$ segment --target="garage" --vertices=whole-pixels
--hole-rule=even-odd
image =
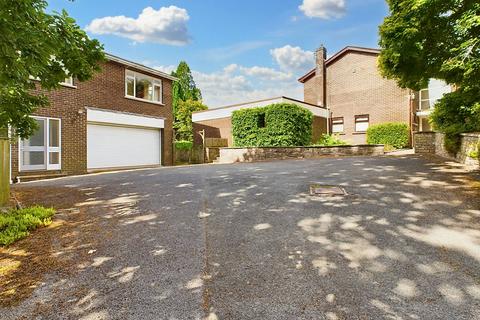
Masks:
[[[90,171],[102,169],[149,166],[161,165],[161,153],[162,129],[164,125],[164,121],[162,118],[148,117],[141,115],[108,111],[100,109],[87,108],[87,167]]]

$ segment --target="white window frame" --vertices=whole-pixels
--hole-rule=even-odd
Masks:
[[[336,134],[340,134],[344,133],[344,117],[333,117],[332,120],[332,133]],[[335,126],[339,126],[340,124],[342,129],[341,131],[336,131],[334,130]],[[340,121],[341,118],[341,123]]]
[[[161,105],[163,105],[163,83],[161,79],[156,78],[149,76],[145,74],[126,69],[125,72],[125,98],[132,99],[146,102]],[[138,74],[142,76],[150,79],[152,83],[152,100],[145,99],[136,97],[136,80]],[[133,80],[133,96],[128,94],[128,89],[127,82],[128,78]],[[160,90],[159,101],[153,100],[155,97],[155,89],[157,86]]]
[[[366,133],[369,127],[369,115],[367,114],[363,114],[365,115],[355,115],[354,122],[354,128],[356,133]],[[366,129],[364,130],[357,130],[357,125],[362,124],[363,124],[366,123],[367,125]]]
[[[61,142],[62,123],[60,118],[48,117],[32,116],[33,119],[44,121],[44,146],[34,146],[25,148],[20,138],[18,142],[18,147],[19,171],[40,171],[45,170],[49,171],[54,170],[61,170],[61,165],[62,153],[61,149],[62,141]],[[34,152],[37,151],[44,151],[44,165],[23,165],[23,152]],[[59,147],[50,147],[50,120],[55,120],[59,121]],[[50,164],[50,153],[59,153],[59,164]]]
[[[72,76],[66,78],[64,78],[66,79],[62,82],[59,83],[63,86],[75,88],[77,87],[74,85],[74,80]]]

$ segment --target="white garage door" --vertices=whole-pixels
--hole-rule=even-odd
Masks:
[[[147,165],[159,165],[161,162],[161,133],[159,129],[155,128],[144,128],[95,124],[89,123],[87,126],[87,165],[88,169],[94,169],[124,167],[142,166]]]

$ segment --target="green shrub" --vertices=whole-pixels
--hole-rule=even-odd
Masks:
[[[383,124],[373,125],[368,128],[367,133],[367,144],[383,144],[387,146],[392,147],[396,149],[401,149],[407,147],[409,144],[409,134],[410,136],[408,125],[403,123],[385,123]]]
[[[29,235],[29,232],[39,227],[49,225],[51,222],[51,217],[55,214],[55,210],[52,208],[46,208],[38,206],[28,208],[15,210],[12,210],[6,213],[0,213],[0,245],[5,246]]]
[[[178,150],[191,150],[193,147],[193,142],[184,140],[180,140],[182,141],[175,141],[175,148]]]
[[[234,145],[238,147],[255,146],[267,147],[272,146],[303,146],[311,144],[313,114],[309,111],[295,104],[281,103],[258,108],[244,109],[232,112],[232,132]]]
[[[344,141],[340,139],[338,135],[334,134],[323,134],[315,145],[316,146],[336,146],[347,145],[347,142]]]

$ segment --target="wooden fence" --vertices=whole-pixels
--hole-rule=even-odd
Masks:
[[[8,138],[4,138],[0,137],[0,206],[4,206],[8,203],[10,195],[10,146]]]

